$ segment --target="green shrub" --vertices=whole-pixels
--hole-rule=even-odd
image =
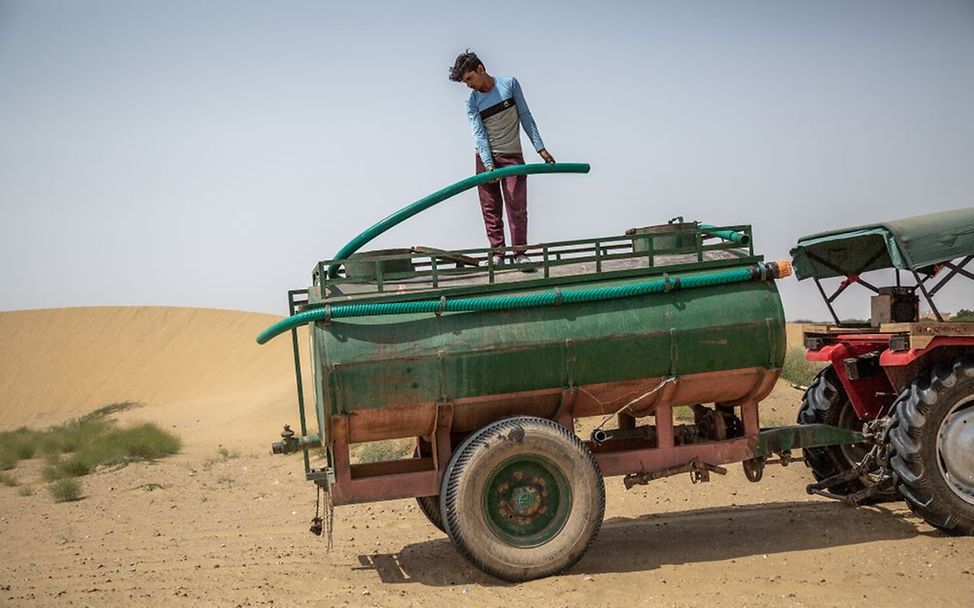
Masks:
[[[55,464],[50,464],[44,467],[42,473],[42,477],[47,481],[56,481],[64,478],[68,476],[66,472],[61,468],[60,463]]]
[[[82,488],[80,482],[74,479],[62,479],[53,483],[50,487],[50,491],[56,502],[62,502],[75,501],[80,499],[82,495]]]
[[[370,442],[363,444],[355,452],[354,457],[357,463],[368,463],[389,461],[401,459],[411,453],[415,446],[415,439],[396,439],[392,440]]]
[[[80,453],[75,455],[60,463],[57,467],[62,472],[64,477],[75,477],[89,474],[97,464],[92,462],[86,455]]]
[[[23,427],[13,431],[0,432],[0,469],[7,470],[14,468],[19,461],[35,457],[37,445],[36,440],[37,432]]]
[[[134,427],[121,429],[113,428],[101,435],[88,438],[88,442],[81,446],[68,458],[58,462],[45,469],[45,477],[51,479],[82,476],[90,473],[100,465],[121,465],[140,460],[151,460],[178,452],[180,445],[179,439],[173,435],[164,431],[151,422]]]
[[[12,487],[19,485],[15,477],[9,474],[5,473],[0,473],[0,484],[5,486]]]
[[[28,443],[25,442],[15,446],[13,452],[16,457],[21,460],[27,460],[33,458],[36,453],[36,444],[32,442]]]
[[[34,495],[35,491],[33,487],[28,485],[24,485],[26,486],[21,486],[18,490],[18,495],[25,497]]]
[[[36,443],[37,431],[33,431],[24,427],[22,427],[14,431],[0,432],[0,452],[6,455],[8,461],[12,457],[18,461],[33,458],[36,452]]]
[[[42,473],[45,480],[54,481],[86,475],[102,465],[118,465],[139,460],[150,460],[178,452],[181,444],[178,438],[149,422],[134,427],[118,428],[114,420],[106,419],[107,415],[138,405],[130,402],[123,402],[106,406],[82,417],[44,431],[34,431],[24,428],[12,432],[0,433],[0,469],[12,469],[19,459],[33,457],[37,451],[44,454],[47,464]]]
[[[125,459],[132,459],[149,460],[173,454],[179,451],[181,443],[178,437],[161,429],[156,425],[149,422],[141,425],[125,429],[115,429],[105,437],[103,442],[112,446],[117,452],[116,456]]]
[[[39,437],[42,452],[46,454],[61,454],[75,452],[107,433],[114,423],[114,421],[98,418],[83,418],[85,419],[74,420],[48,430]]]
[[[956,314],[951,317],[950,321],[959,322],[974,322],[974,311],[966,309],[960,309]]]
[[[803,349],[794,348],[789,350],[786,354],[781,374],[782,378],[792,383],[804,386],[809,386],[814,378],[827,364],[819,362],[810,362],[805,359],[805,353]]]

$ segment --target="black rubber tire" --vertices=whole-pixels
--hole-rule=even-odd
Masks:
[[[432,525],[441,531],[445,532],[442,515],[440,508],[440,499],[438,495],[431,496],[415,497],[420,510]],[[422,438],[418,438],[417,446],[414,452],[414,457],[427,457],[432,455],[432,446]]]
[[[445,472],[441,489],[441,507],[447,534],[462,555],[482,571],[506,581],[517,582],[540,578],[559,573],[575,564],[595,540],[604,516],[605,496],[603,478],[594,457],[582,441],[569,430],[550,420],[531,417],[512,417],[495,422],[470,435],[455,452]],[[560,530],[544,543],[529,547],[519,547],[505,541],[490,529],[484,513],[484,497],[491,475],[512,457],[542,457],[555,465],[566,480],[571,492],[571,507]]]
[[[830,366],[823,369],[815,378],[803,396],[797,420],[799,425],[814,424],[824,424],[861,431],[863,426],[852,405],[833,368]],[[816,481],[820,481],[851,469],[854,465],[848,452],[850,448],[858,448],[865,457],[866,447],[856,445],[845,449],[841,446],[817,447],[802,449],[806,466],[810,468]],[[829,491],[843,496],[859,492],[874,482],[868,477],[831,487]],[[869,504],[902,500],[902,497],[892,485],[889,489],[864,502]]]
[[[445,532],[442,514],[440,507],[440,496],[426,496],[424,497],[417,497],[416,500],[420,510],[430,522],[433,525],[441,531]]]
[[[930,524],[950,534],[963,535],[974,535],[974,504],[961,498],[949,484],[941,471],[937,440],[943,421],[954,406],[964,399],[974,395],[974,358],[964,357],[935,366],[913,381],[895,403],[887,435],[890,447],[890,463],[899,490],[912,510]]]

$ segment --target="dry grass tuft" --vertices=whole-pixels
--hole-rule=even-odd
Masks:
[[[781,374],[781,377],[787,381],[802,386],[809,386],[814,378],[827,364],[816,362],[810,362],[805,359],[805,350],[796,348],[789,350],[786,354]]]
[[[79,481],[69,478],[57,481],[52,484],[49,489],[56,502],[67,502],[80,500],[82,497],[82,487]]]

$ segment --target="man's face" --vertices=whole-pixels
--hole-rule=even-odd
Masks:
[[[464,73],[461,80],[471,89],[486,93],[490,83],[490,78],[487,74],[483,65],[479,65],[475,71],[469,71]]]

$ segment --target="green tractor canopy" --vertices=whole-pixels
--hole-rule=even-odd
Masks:
[[[939,321],[943,320],[932,298],[949,280],[958,275],[974,280],[974,273],[963,268],[974,259],[974,207],[965,208],[815,234],[801,238],[791,252],[795,274],[799,280],[813,277],[837,324],[838,320],[831,303],[850,285],[857,283],[878,294],[881,290],[862,278],[861,274],[871,271],[885,269],[895,269],[897,289],[901,286],[900,270],[912,274],[916,284],[905,289],[921,292]],[[844,277],[837,289],[829,296],[825,291],[820,280],[833,277]],[[934,285],[933,280],[945,268],[946,272]]]

